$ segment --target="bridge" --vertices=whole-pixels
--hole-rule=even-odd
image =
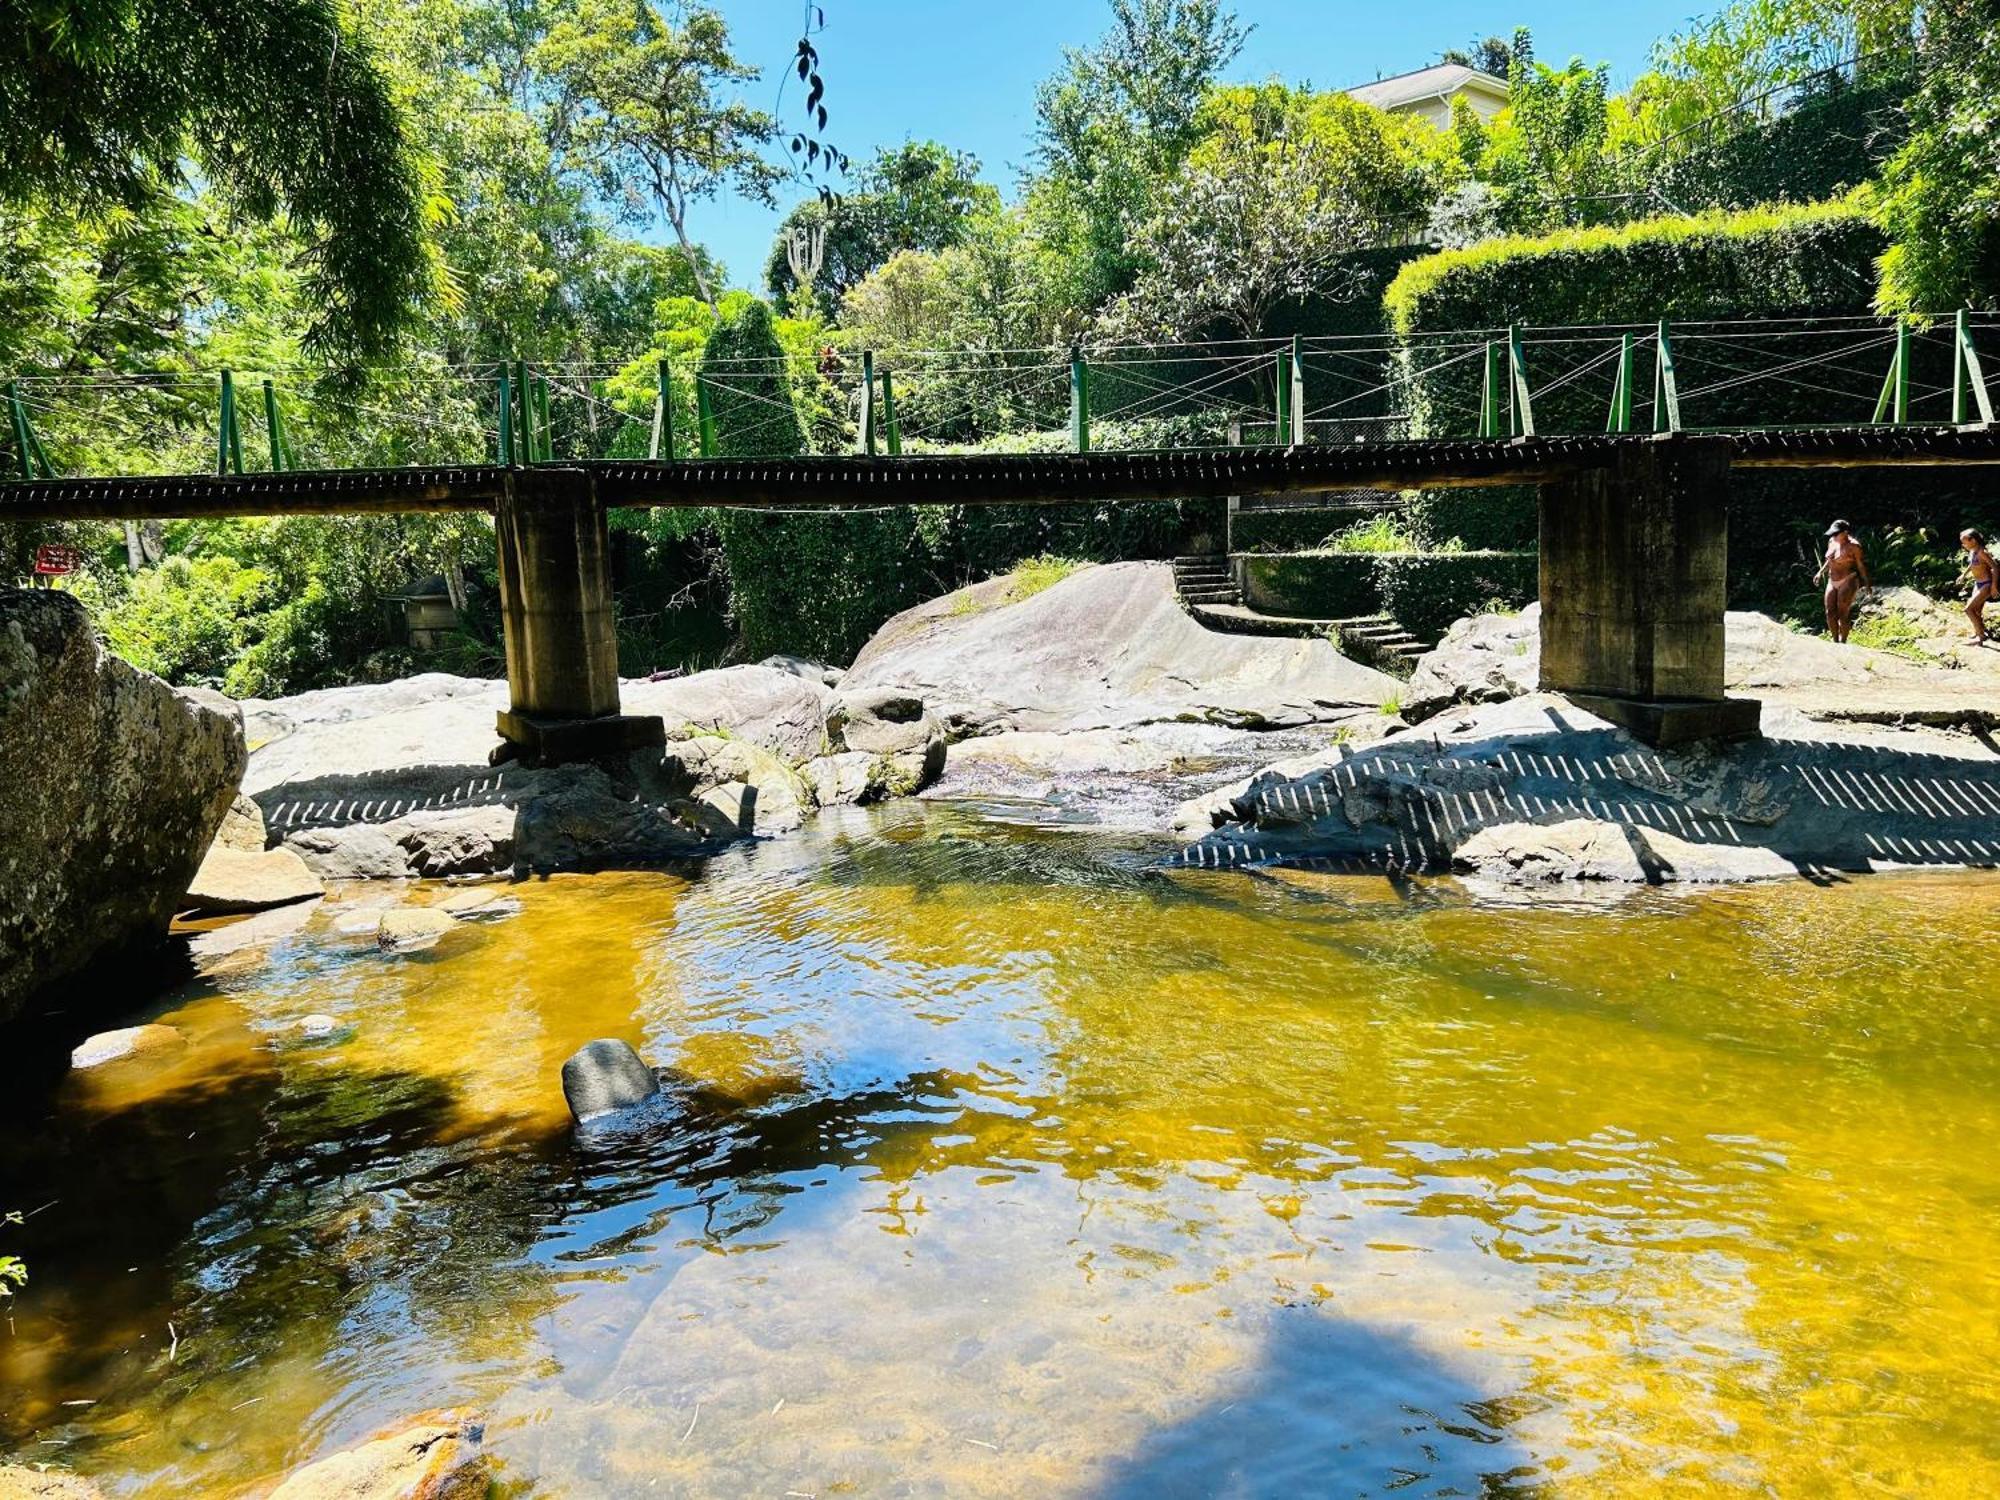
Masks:
[[[1437,372],[1470,363],[1473,437],[1364,436],[1360,441],[1316,444],[1304,394],[1311,364],[1299,339],[1221,363],[1271,373],[1270,440],[1252,445],[1102,451],[1090,445],[1090,374],[1079,353],[1068,364],[1073,452],[903,452],[889,375],[869,368],[860,398],[861,454],[779,458],[671,457],[671,373],[661,365],[651,458],[554,457],[546,381],[537,398],[524,371],[501,373],[497,461],[346,470],[290,468],[269,381],[264,389],[272,467],[246,473],[226,376],[215,474],[54,478],[19,395],[8,391],[22,479],[0,484],[0,520],[138,519],[305,513],[490,512],[495,519],[511,708],[498,719],[503,753],[543,761],[588,758],[662,742],[660,721],[620,714],[606,516],[611,507],[690,507],[820,511],[912,504],[1068,504],[1476,486],[1535,486],[1539,494],[1542,683],[1657,744],[1755,733],[1758,705],[1723,695],[1729,476],[1737,469],[1923,470],[2000,465],[2000,436],[1966,315],[1951,322],[1949,382],[1927,389],[1911,380],[1919,362],[1910,325],[1836,330],[1893,351],[1872,418],[1833,425],[1786,423],[1691,429],[1667,325],[1651,333],[1655,366],[1651,403],[1638,400],[1633,330],[1565,331],[1559,343],[1589,346],[1538,390],[1527,377],[1531,338],[1462,338],[1413,370],[1407,344],[1395,346],[1404,366],[1333,404],[1394,395]],[[1609,414],[1601,431],[1549,432],[1550,397],[1596,370],[1609,377]],[[1825,382],[1841,356],[1795,358],[1796,343],[1826,330],[1784,327],[1772,381],[1842,396]],[[697,374],[701,452],[714,447],[708,386],[729,376]],[[1920,422],[1924,403],[1950,393],[1948,419]],[[1722,386],[1740,387],[1742,332],[1726,334],[1738,373]],[[1634,431],[1638,410],[1650,404],[1654,432]]]

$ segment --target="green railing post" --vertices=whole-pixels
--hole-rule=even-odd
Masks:
[[[233,372],[226,369],[220,372],[221,384],[220,415],[218,434],[218,475],[243,474],[243,457],[236,408]]]
[[[1509,327],[1509,361],[1512,402],[1512,428],[1514,436],[1534,436],[1535,430],[1521,329],[1518,323]]]
[[[714,457],[717,445],[716,430],[711,401],[705,376],[698,372],[696,378],[696,389],[699,453],[702,458]]]
[[[862,354],[862,367],[863,377],[860,422],[860,436],[863,455],[873,457],[876,452],[875,373],[873,351],[864,350]]]
[[[1614,433],[1626,433],[1631,432],[1633,421],[1634,338],[1628,332],[1622,336],[1610,413],[1606,431]]]
[[[1654,432],[1679,432],[1682,426],[1677,380],[1673,361],[1669,321],[1661,320],[1657,326],[1654,395]]]
[[[16,448],[19,477],[25,480],[35,479],[38,460],[42,471],[42,477],[54,477],[32,429],[25,405],[18,392],[17,384],[10,380],[5,388]]]
[[[670,366],[667,359],[658,360],[656,405],[648,457],[655,460],[673,459],[672,401]]]
[[[289,466],[283,439],[281,421],[273,379],[266,378],[261,381],[272,472],[282,472]]]
[[[1088,369],[1080,346],[1073,346],[1071,353],[1071,420],[1073,447],[1077,453],[1088,453],[1090,440],[1090,414]]]
[[[1499,346],[1496,341],[1488,340],[1485,347],[1484,374],[1479,421],[1478,436],[1482,438],[1498,438],[1500,431],[1500,377]]]
[[[551,413],[549,385],[546,377],[537,374],[534,385],[536,408],[536,423],[539,436],[539,450],[536,456],[543,462],[553,462]]]
[[[513,467],[516,461],[513,416],[513,400],[509,373],[503,363],[497,379],[499,438],[499,461],[504,466]]]
[[[1906,423],[1908,413],[1909,326],[1906,321],[1898,320],[1894,355],[1871,419],[1872,424],[1882,424],[1886,420],[1897,426]]]
[[[1301,339],[1296,333],[1291,339],[1290,364],[1291,412],[1290,425],[1293,443],[1298,446],[1309,443],[1306,419],[1306,398]]]
[[[533,387],[525,359],[516,359],[514,374],[514,386],[519,407],[517,453],[522,464],[531,465],[537,462],[539,457],[539,444],[536,434]]]
[[[1979,414],[1979,421],[1990,426],[1994,420],[1993,405],[1973,339],[1968,312],[1960,309],[1955,318],[1953,398],[1953,423],[1961,426],[1969,420],[1968,395]]]
[[[1276,445],[1282,447],[1291,446],[1291,374],[1288,360],[1281,350],[1273,356],[1274,380],[1274,432]]]
[[[895,406],[891,371],[885,367],[879,374],[882,405],[882,424],[888,455],[901,456],[900,433]]]

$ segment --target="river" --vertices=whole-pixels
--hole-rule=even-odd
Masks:
[[[0,1453],[77,1468],[117,1496],[223,1495],[439,1404],[479,1406],[510,1496],[1605,1494],[1741,1488],[1779,1493],[1991,1493],[2000,1488],[2000,989],[1994,876],[1918,876],[1640,896],[1583,905],[1493,905],[1446,883],[1154,870],[1146,840],[907,802],[675,872],[564,877],[509,888],[517,914],[458,927],[428,953],[386,956],[350,912],[391,892],[354,887],[265,954],[233,955],[150,1009],[188,1042],[0,1100],[0,1204],[28,1215],[0,1238],[33,1278],[0,1314]],[[624,1035],[680,1079],[665,1106],[608,1129],[570,1126],[557,1070],[581,1041]],[[330,1038],[298,1031],[309,1012],[335,1019]]]

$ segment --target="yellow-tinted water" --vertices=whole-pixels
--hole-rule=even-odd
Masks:
[[[428,1406],[479,1404],[512,1495],[643,1495],[1990,1494],[2000,1489],[2000,881],[1936,876],[1645,898],[1614,910],[1493,909],[1451,890],[1336,879],[1145,873],[1143,850],[909,806],[717,861],[700,874],[575,877],[513,888],[519,915],[455,931],[432,953],[395,958],[335,929],[336,904],[260,962],[237,959],[163,1008],[190,1043],[6,1101],[5,1198],[32,1215],[0,1243],[29,1257],[34,1278],[0,1325],[0,1450],[89,1472],[116,1495],[227,1495]],[[624,1129],[573,1132],[556,1081],[562,1058],[597,1035],[625,1035],[687,1080],[673,1106]],[[288,1024],[317,1011],[342,1023],[331,1044],[303,1044]]]

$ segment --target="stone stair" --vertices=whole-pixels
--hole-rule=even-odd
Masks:
[[[1242,605],[1241,594],[1226,558],[1219,556],[1184,556],[1174,558],[1173,565],[1176,590],[1182,602],[1191,609],[1198,605]]]
[[[1173,564],[1176,591],[1185,609],[1207,628],[1229,633],[1336,639],[1344,655],[1398,676],[1408,676],[1416,660],[1430,647],[1382,614],[1342,619],[1324,619],[1271,615],[1246,606],[1226,559],[1218,556],[1175,557]]]

